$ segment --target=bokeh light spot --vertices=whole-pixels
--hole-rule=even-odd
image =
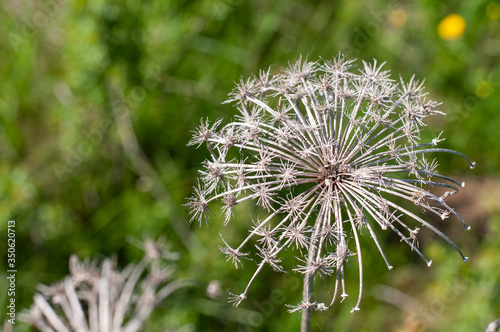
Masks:
[[[489,19],[495,20],[500,18],[500,4],[498,3],[492,2],[488,4],[486,8],[486,13]]]
[[[489,97],[492,93],[494,89],[490,81],[482,80],[476,87],[476,95],[481,98],[485,98]]]
[[[405,11],[403,9],[399,8],[392,11],[389,18],[391,23],[394,27],[400,27],[404,26],[407,20],[407,15]]]

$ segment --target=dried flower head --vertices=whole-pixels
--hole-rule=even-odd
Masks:
[[[395,82],[376,60],[371,63],[364,62],[361,70],[353,71],[354,63],[340,54],[331,60],[313,62],[300,60],[290,64],[277,75],[271,75],[270,70],[236,84],[227,101],[234,103],[239,112],[234,121],[222,126],[220,119],[212,125],[204,120],[188,145],[206,144],[211,156],[204,164],[201,180],[187,204],[195,221],[207,220],[210,202],[218,200],[223,204],[222,211],[226,225],[233,216],[233,210],[239,203],[250,200],[267,211],[267,216],[249,225],[250,233],[237,247],[230,247],[224,239],[220,250],[238,267],[249,254],[245,248],[256,244],[257,269],[244,291],[238,295],[232,295],[231,300],[237,305],[245,298],[253,281],[265,265],[282,272],[280,252],[289,248],[298,252],[298,264],[294,270],[304,276],[303,301],[289,311],[325,310],[332,306],[340,289],[342,299],[348,295],[343,281],[347,264],[354,255],[359,265],[359,298],[353,310],[358,310],[362,291],[362,258],[359,238],[362,230],[369,234],[388,268],[392,268],[374,231],[390,229],[429,265],[430,261],[419,251],[418,234],[421,227],[428,227],[456,249],[464,261],[468,260],[451,239],[412,210],[411,205],[444,218],[454,216],[468,228],[457,212],[446,203],[446,197],[458,191],[463,184],[436,172],[439,163],[428,154],[451,153],[464,158],[473,169],[474,165],[463,153],[437,147],[443,138],[437,137],[429,142],[420,143],[420,133],[426,117],[443,113],[438,110],[439,104],[427,99],[423,84],[412,77],[409,82]],[[329,305],[311,300],[312,285],[315,275],[335,277],[335,292]],[[429,188],[441,189],[441,193],[432,193]]]
[[[25,320],[41,331],[139,331],[155,307],[159,304],[175,290],[190,285],[191,281],[179,279],[171,282],[172,268],[163,264],[162,258],[171,258],[174,254],[167,251],[163,240],[154,241],[147,238],[141,246],[145,251],[145,257],[136,265],[132,264],[122,271],[116,271],[116,262],[111,259],[105,259],[99,268],[96,261],[89,261],[81,262],[75,255],[71,256],[69,263],[70,274],[61,282],[49,286],[41,285],[37,287],[39,292],[34,295],[34,301]]]

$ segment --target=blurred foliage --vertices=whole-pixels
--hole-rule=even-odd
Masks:
[[[341,51],[353,58],[384,61],[395,77],[424,79],[431,98],[444,102],[441,109],[449,115],[433,119],[424,135],[434,137],[444,130],[445,145],[468,155],[478,165],[472,173],[460,158],[441,156],[441,171],[470,179],[486,178],[498,184],[500,157],[500,3],[489,1],[369,1],[278,1],[212,0],[190,1],[74,1],[50,0],[35,2],[4,0],[0,5],[0,251],[6,253],[6,220],[16,219],[17,263],[17,313],[29,306],[37,283],[51,284],[66,275],[69,256],[74,253],[81,257],[105,257],[117,252],[120,266],[139,259],[140,252],[125,248],[128,236],[166,235],[182,258],[179,263],[180,277],[196,278],[205,284],[218,279],[222,288],[220,297],[207,298],[204,287],[177,292],[152,317],[146,330],[159,331],[168,328],[191,331],[298,331],[301,315],[287,313],[285,303],[296,304],[300,299],[300,278],[266,271],[253,287],[249,299],[238,308],[228,306],[226,289],[242,290],[253,271],[252,261],[237,271],[218,251],[221,231],[226,238],[241,238],[248,228],[247,212],[239,213],[231,225],[222,229],[222,218],[213,216],[210,227],[188,226],[184,203],[192,188],[197,170],[208,152],[185,147],[191,132],[203,117],[229,119],[235,109],[221,103],[236,81],[271,65],[275,71],[301,54],[313,59],[331,57]],[[447,226],[471,260],[464,265],[453,250],[430,235],[421,241],[424,252],[436,262],[429,268],[389,234],[386,251],[395,269],[388,273],[379,255],[366,255],[374,249],[370,239],[364,239],[365,293],[360,312],[350,314],[357,289],[357,269],[354,265],[347,279],[351,296],[328,312],[315,314],[313,330],[364,331],[479,331],[500,314],[500,265],[500,212],[494,202],[481,220],[472,213],[473,230],[466,233],[457,222]],[[453,12],[465,19],[465,30],[457,40],[443,40],[438,33],[439,22]],[[142,152],[132,156],[122,143],[116,115],[129,117]],[[416,299],[413,305],[391,305],[374,295],[378,285],[388,285]],[[0,264],[0,313],[3,320],[7,297],[4,258]],[[331,285],[318,282],[317,288],[331,293]],[[19,330],[29,330],[26,325],[19,324]],[[482,195],[477,192],[469,192],[470,197]]]

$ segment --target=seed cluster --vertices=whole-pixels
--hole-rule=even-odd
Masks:
[[[250,199],[268,212],[265,219],[254,221],[249,234],[238,246],[232,247],[223,239],[222,251],[237,267],[250,255],[246,246],[257,245],[257,269],[243,292],[230,298],[237,306],[245,298],[252,283],[266,264],[278,271],[284,271],[279,253],[285,250],[296,250],[298,263],[293,271],[303,274],[307,284],[313,282],[314,276],[335,276],[335,293],[330,304],[318,303],[307,296],[289,311],[316,309],[325,310],[332,306],[340,290],[343,299],[347,294],[343,279],[347,263],[354,254],[359,265],[360,287],[358,301],[353,310],[358,310],[361,297],[363,272],[359,237],[364,229],[373,240],[388,268],[392,269],[374,229],[391,229],[429,265],[430,261],[418,250],[418,234],[421,227],[429,228],[456,248],[463,260],[468,260],[453,242],[437,228],[400,203],[406,200],[425,212],[433,213],[444,219],[453,214],[468,228],[457,212],[446,203],[446,198],[464,185],[437,172],[438,161],[426,157],[432,153],[450,153],[464,157],[472,169],[475,165],[460,152],[436,147],[443,139],[438,137],[428,142],[420,143],[420,131],[427,116],[443,113],[438,110],[439,103],[427,99],[423,84],[412,77],[408,83],[395,81],[375,60],[371,63],[363,62],[363,68],[355,72],[354,62],[340,54],[331,60],[309,61],[300,59],[273,76],[270,69],[246,80],[241,79],[229,96],[228,103],[234,103],[239,113],[234,120],[224,125],[220,119],[211,124],[203,120],[188,145],[206,144],[211,156],[204,163],[200,181],[188,201],[192,219],[200,222],[208,218],[210,202],[218,200],[223,204],[222,210],[226,225],[233,216],[235,206]],[[435,194],[428,190],[434,187],[441,188],[441,193]]]
[[[181,279],[171,280],[173,268],[165,263],[177,258],[175,253],[167,251],[166,244],[162,239],[155,241],[147,239],[140,245],[144,251],[144,258],[137,264],[132,264],[122,271],[117,270],[116,259],[105,258],[99,268],[97,261],[81,261],[73,254],[69,262],[70,274],[62,281],[49,286],[39,285],[38,292],[34,296],[34,301],[25,319],[39,331],[123,331],[134,332],[142,330],[145,322],[157,306],[176,289],[190,285]]]

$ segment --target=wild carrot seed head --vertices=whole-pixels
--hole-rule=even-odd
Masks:
[[[421,142],[420,130],[425,126],[425,118],[442,112],[438,110],[439,103],[427,99],[423,84],[413,76],[407,84],[401,78],[399,83],[390,77],[390,72],[375,60],[356,71],[354,62],[340,54],[331,60],[310,61],[299,59],[274,76],[269,69],[246,80],[240,79],[226,101],[235,105],[240,115],[223,126],[218,119],[212,126],[206,119],[195,133],[188,145],[206,144],[211,155],[201,173],[201,182],[186,205],[190,208],[193,220],[201,221],[207,217],[208,205],[217,200],[222,202],[226,225],[233,216],[233,208],[248,199],[268,211],[267,216],[249,225],[250,234],[234,249],[225,242],[221,249],[238,268],[248,253],[242,251],[252,243],[257,244],[257,269],[243,293],[231,297],[234,304],[239,305],[246,296],[252,282],[265,264],[277,271],[282,271],[280,252],[289,248],[297,251],[298,263],[294,271],[305,275],[316,274],[336,278],[335,294],[340,286],[343,297],[347,296],[344,281],[345,264],[356,254],[359,266],[360,282],[359,298],[354,310],[358,310],[361,297],[362,263],[359,237],[362,229],[366,229],[389,269],[391,268],[374,229],[391,229],[430,266],[430,262],[418,249],[418,234],[421,227],[427,227],[451,244],[465,262],[466,258],[451,239],[413,211],[413,205],[444,218],[452,215],[465,223],[455,210],[446,204],[446,197],[459,190],[460,183],[437,172],[438,160],[426,158],[428,154],[441,152],[459,155],[473,168],[475,164],[459,152],[437,147],[442,138],[438,137],[429,142]],[[335,302],[335,295],[329,306],[306,299],[290,311],[310,309],[325,310]],[[440,195],[430,192],[433,187],[445,188],[446,192]]]

